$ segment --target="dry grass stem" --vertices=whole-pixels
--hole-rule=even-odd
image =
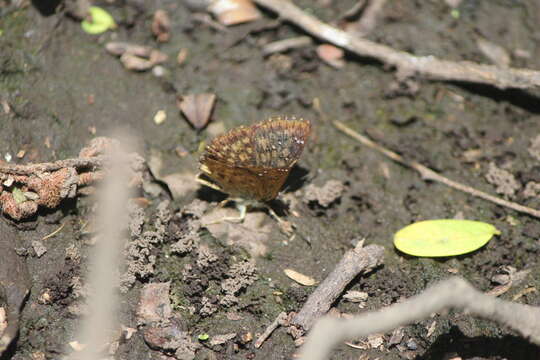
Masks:
[[[469,186],[451,180],[441,175],[421,164],[415,161],[405,159],[398,154],[378,144],[366,137],[351,129],[341,122],[336,120],[332,122],[336,128],[355,139],[361,143],[379,152],[393,160],[401,164],[417,171],[424,180],[428,180],[438,182],[455,189],[483,199],[504,207],[539,218],[540,218],[540,211],[529,207],[524,206],[514,202],[508,201],[473,188]]]

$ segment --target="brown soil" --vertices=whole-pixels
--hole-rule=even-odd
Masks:
[[[528,148],[539,133],[540,99],[535,91],[500,90],[470,84],[419,80],[416,94],[396,91],[394,73],[376,61],[347,54],[345,67],[336,71],[318,59],[314,45],[264,58],[262,44],[303,34],[298,28],[284,23],[271,27],[272,13],[266,13],[260,22],[236,26],[220,31],[194,20],[192,13],[178,1],[166,0],[154,2],[125,1],[103,4],[119,23],[118,30],[98,36],[85,35],[77,21],[65,14],[45,16],[30,5],[18,6],[16,1],[0,1],[0,97],[12,107],[8,114],[0,109],[0,155],[12,154],[14,163],[43,162],[74,157],[94,136],[109,136],[120,128],[138,138],[139,154],[162,161],[162,174],[196,173],[200,142],[208,140],[221,131],[276,115],[294,115],[312,120],[315,129],[298,165],[292,172],[284,198],[296,198],[299,217],[292,217],[300,235],[290,242],[264,210],[256,210],[270,229],[261,240],[265,255],[254,258],[257,278],[250,273],[251,251],[190,223],[193,215],[178,212],[195,199],[212,201],[211,209],[223,196],[198,186],[176,197],[169,207],[173,217],[165,233],[145,244],[156,257],[154,272],[138,278],[124,297],[120,317],[122,324],[136,328],[135,310],[141,287],[148,282],[171,282],[170,296],[173,309],[195,343],[199,334],[221,335],[235,332],[238,337],[216,346],[202,340],[197,359],[288,359],[297,351],[290,336],[280,328],[258,349],[240,339],[244,335],[261,333],[281,311],[298,311],[313,288],[296,285],[282,271],[288,267],[321,281],[359,238],[386,247],[384,266],[351,284],[349,288],[369,293],[365,308],[340,300],[335,304],[340,311],[352,314],[381,308],[418,293],[429,285],[457,273],[485,292],[497,285],[490,280],[506,266],[532,270],[527,278],[500,297],[509,300],[528,287],[538,289],[519,297],[518,302],[540,306],[540,221],[439,185],[422,181],[417,174],[362,146],[333,128],[311,105],[318,98],[326,115],[370,136],[374,140],[457,181],[495,195],[498,185],[486,181],[491,163],[515,176],[519,188],[505,191],[509,199],[538,209],[540,197],[523,194],[527,182],[540,182],[538,156]],[[31,292],[23,310],[19,340],[3,359],[60,358],[76,333],[81,294],[72,278],[84,277],[88,238],[80,230],[91,215],[91,200],[79,198],[20,224],[2,218],[3,226],[18,230],[10,246],[2,239],[1,249],[13,248],[29,268]],[[475,38],[480,35],[510,51],[526,50],[529,57],[513,56],[513,66],[540,70],[540,7],[537,0],[509,1],[464,0],[455,19],[444,1],[388,2],[370,39],[419,55],[433,55],[452,60],[488,61],[477,48]],[[368,349],[369,359],[445,359],[459,356],[464,359],[539,359],[540,349],[493,323],[452,312],[407,326],[401,347],[387,347],[388,333],[381,349]],[[437,260],[405,256],[392,246],[392,233],[415,220],[460,217],[493,223],[502,233],[473,254]],[[152,46],[169,55],[164,76],[125,70],[117,58],[106,53],[103,45],[114,39]],[[211,92],[218,97],[209,127],[201,131],[193,130],[176,107],[176,95]],[[323,20],[333,22],[355,3],[351,1],[301,1],[294,1]],[[332,179],[344,185],[339,198],[324,205],[301,201],[307,185],[323,186]],[[118,359],[159,359],[160,353],[147,347],[140,330],[117,350]],[[171,40],[159,45],[149,31],[154,10],[166,9],[172,21]],[[145,211],[145,230],[155,230],[155,207],[168,197],[164,192],[156,196],[144,194],[153,204]],[[172,244],[189,234],[206,247],[173,252]],[[342,345],[332,353],[334,359],[358,359],[362,351]],[[55,237],[42,241],[48,252],[38,258],[32,243],[60,227],[66,225]],[[223,281],[233,278],[244,282],[240,291],[224,289]],[[167,121],[157,126],[152,119],[159,109],[167,112]],[[180,66],[175,61],[180,48],[188,49],[187,61]],[[181,145],[189,155],[179,159],[175,151]],[[51,299],[47,304],[38,300],[46,290]],[[82,257],[65,255],[73,246]],[[26,156],[20,160],[14,155],[23,148]],[[428,336],[428,329],[436,320],[435,331]],[[240,315],[238,320],[230,320],[230,312]]]

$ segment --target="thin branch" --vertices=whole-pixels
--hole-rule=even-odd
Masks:
[[[428,318],[431,314],[449,309],[461,310],[471,315],[497,322],[514,330],[533,343],[540,345],[540,309],[536,307],[504,301],[482,293],[473,288],[468,282],[458,277],[454,277],[433,286],[422,293],[403,302],[390,306],[383,310],[367,313],[351,319],[324,318],[315,325],[302,350],[301,360],[323,360],[328,358],[332,348],[344,340],[362,337],[375,333],[383,333],[398,327]]]
[[[272,42],[265,45],[262,51],[264,56],[267,56],[276,53],[288,51],[288,50],[308,46],[313,43],[311,37],[305,36],[300,36],[298,37],[290,38]]]
[[[473,188],[469,186],[451,180],[441,175],[421,164],[415,161],[406,160],[401,156],[394,152],[374,142],[366,137],[351,129],[341,122],[336,120],[332,122],[336,128],[355,139],[361,143],[379,152],[393,160],[401,164],[417,171],[424,180],[429,180],[438,182],[455,189],[469,194],[476,197],[492,202],[498,205],[512,209],[518,212],[524,213],[540,219],[540,211],[529,207],[524,206],[514,202],[508,201]]]
[[[266,340],[273,332],[276,329],[287,319],[287,313],[283,312],[281,312],[276,318],[265,330],[261,336],[255,341],[254,346],[256,348],[260,348],[262,345]]]
[[[355,36],[329,25],[306,13],[289,1],[285,0],[253,0],[258,4],[275,12],[282,18],[300,27],[309,33],[323,40],[350,51],[358,55],[375,58],[387,64],[397,67],[399,74],[419,74],[434,79],[472,82],[492,85],[501,89],[512,88],[531,88],[540,87],[540,72],[528,69],[503,68],[491,65],[485,65],[467,61],[454,62],[440,59],[433,56],[415,56],[407,52],[394,50],[393,48]]]
[[[298,314],[292,319],[291,324],[299,328],[301,333],[309,330],[314,323],[329,310],[334,301],[340,296],[344,289],[356,276],[369,272],[382,263],[382,260],[384,248],[377,245],[370,245],[363,248],[361,243],[357,247],[347,252],[333,270],[310,296]]]
[[[383,9],[385,4],[387,0],[371,0],[368,4],[363,12],[362,17],[357,21],[349,25],[348,30],[355,35],[360,36],[365,36],[369,34],[375,27],[380,14]]]

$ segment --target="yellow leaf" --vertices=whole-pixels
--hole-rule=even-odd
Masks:
[[[405,253],[410,255],[422,257],[443,257],[454,256],[468,253],[476,250],[485,245],[493,236],[501,233],[494,226],[483,222],[467,220],[443,219],[439,220],[431,220],[414,223],[399,230],[394,236],[394,244],[396,248]]]
[[[110,29],[116,28],[116,24],[112,16],[108,12],[101,8],[95,6],[91,6],[89,10],[89,16],[91,17],[91,21],[85,20],[81,22],[82,29],[86,32],[90,34],[99,34],[104,32]]]

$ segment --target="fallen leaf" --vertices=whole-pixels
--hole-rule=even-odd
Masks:
[[[491,42],[484,38],[478,36],[476,43],[480,51],[493,63],[498,66],[503,67],[509,67],[511,60],[509,53],[501,46],[492,42]]]
[[[151,61],[135,55],[129,53],[125,53],[119,58],[125,68],[129,70],[140,71],[144,71],[149,69],[153,67],[154,63]]]
[[[308,276],[298,272],[292,269],[283,269],[284,273],[291,279],[300,284],[306,286],[312,286],[316,284],[316,281],[312,278]]]
[[[422,257],[445,257],[465,254],[476,250],[485,245],[493,236],[500,233],[493,225],[486,223],[477,221],[448,219],[441,219],[416,222],[399,230],[394,236],[394,244],[396,248],[405,253],[410,255]]]
[[[179,99],[177,104],[179,108],[185,116],[189,123],[197,130],[203,129],[208,123],[213,109],[216,97],[214,93],[204,93],[200,94],[192,94],[183,96]]]
[[[152,32],[156,38],[158,42],[166,42],[170,40],[170,35],[171,21],[166,11],[160,9],[155,11],[151,27]]]
[[[320,59],[327,63],[329,65],[337,69],[345,67],[345,62],[343,59],[344,55],[344,51],[340,48],[329,44],[322,44],[317,47],[316,51]]]
[[[116,28],[116,24],[112,16],[108,12],[101,8],[92,5],[89,9],[89,20],[84,19],[81,23],[81,26],[84,31],[89,34],[100,34],[110,29]]]
[[[253,21],[260,18],[261,14],[252,2],[251,0],[216,0],[207,8],[218,20],[222,25],[228,26]]]

